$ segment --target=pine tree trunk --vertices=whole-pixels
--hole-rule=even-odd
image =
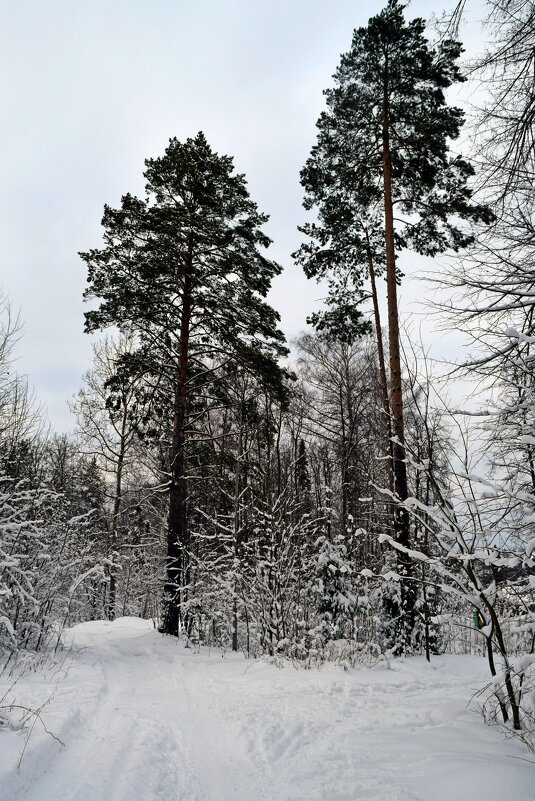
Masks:
[[[240,542],[242,527],[241,498],[241,467],[244,456],[243,430],[245,425],[244,416],[245,392],[240,399],[239,430],[238,446],[235,470],[234,501],[234,521],[233,544],[233,576],[232,580],[233,588],[232,621],[232,651],[238,652],[238,625],[239,625],[237,596],[239,588],[239,581],[237,576],[237,572],[241,566],[240,561]]]
[[[376,335],[376,340],[378,355],[381,396],[385,418],[385,427],[387,442],[387,451],[389,458],[388,471],[390,492],[394,492],[393,471],[392,432],[391,415],[384,349],[379,307],[373,260],[369,246],[368,248],[368,269],[370,278]]]
[[[189,575],[187,509],[187,489],[185,473],[185,447],[188,406],[189,342],[192,304],[190,279],[186,277],[183,290],[178,364],[176,374],[173,427],[170,454],[170,483],[167,546],[167,574],[164,589],[164,609],[161,629],[163,633],[179,636],[180,624],[184,621],[183,609],[186,601]]]
[[[398,500],[402,502],[408,498],[408,489],[405,447],[402,384],[395,248],[392,187],[392,162],[390,146],[390,129],[388,83],[388,60],[386,60],[384,93],[382,134],[386,265],[387,277],[387,295],[390,365],[391,412],[393,443],[392,447],[394,492]],[[401,614],[399,630],[400,646],[405,652],[410,645],[415,619],[415,600],[414,585],[411,580],[412,566],[409,556],[398,551],[398,570],[404,579],[401,583]],[[408,510],[397,503],[394,509],[394,536],[396,541],[406,548],[410,547],[410,521]]]

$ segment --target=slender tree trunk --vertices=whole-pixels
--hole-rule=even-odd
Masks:
[[[116,484],[110,534],[110,549],[113,561],[118,545],[118,533],[119,517],[121,512],[122,500],[122,479],[124,463],[124,444],[121,442],[116,471]],[[113,620],[115,616],[116,608],[117,582],[117,569],[114,564],[109,567],[109,588],[107,608],[107,613],[108,619]]]
[[[342,526],[345,531],[347,524],[347,505],[348,483],[348,452],[345,415],[342,380],[341,379],[339,389],[340,416],[341,432],[341,477],[342,483],[341,490],[342,512]]]
[[[389,490],[394,493],[392,439],[392,425],[385,357],[379,306],[375,276],[375,271],[371,251],[368,246],[368,269],[370,277],[376,334],[376,341],[378,354],[381,394],[385,423],[385,428],[387,440],[387,451],[389,458],[388,472],[389,480]]]
[[[510,706],[513,719],[513,726],[515,730],[521,730],[520,711],[512,680],[511,667],[499,619],[495,609],[491,603],[483,596],[482,597],[487,607],[492,624],[492,628],[494,636],[498,645],[498,648],[504,664],[504,682]]]
[[[431,649],[430,610],[428,594],[426,563],[422,561],[422,591],[423,609],[424,627],[425,647],[426,659],[430,663]],[[429,507],[431,499],[431,494],[430,477],[427,473],[426,478],[425,505]],[[423,545],[425,554],[429,557],[429,532],[426,526],[424,530],[424,540]],[[429,442],[427,458],[429,459],[429,464],[433,466],[433,448],[431,442]],[[421,461],[420,457],[417,461]],[[418,492],[415,496],[418,497]]]
[[[237,457],[235,468],[234,503],[234,521],[233,544],[233,574],[232,583],[233,587],[232,624],[232,651],[238,652],[238,628],[239,624],[238,607],[238,592],[240,588],[240,583],[237,574],[237,572],[241,565],[240,561],[241,553],[240,543],[242,527],[241,498],[241,469],[244,456],[243,430],[245,424],[244,417],[245,393],[240,397],[239,431]]]
[[[176,373],[173,426],[170,453],[170,484],[167,547],[167,575],[164,590],[164,611],[161,632],[177,636],[181,625],[184,621],[183,609],[187,598],[189,575],[187,509],[187,490],[185,472],[185,447],[188,406],[189,344],[192,303],[190,278],[186,276],[183,290],[178,363]]]
[[[123,408],[121,422],[121,432],[116,470],[115,493],[113,512],[110,535],[110,549],[112,553],[116,552],[118,545],[119,520],[122,509],[122,490],[126,443],[128,420],[128,406],[125,394],[123,391],[122,400],[122,404]],[[113,564],[109,569],[109,590],[107,610],[107,615],[110,620],[114,619],[116,611],[117,579],[117,568]]]
[[[391,409],[393,444],[392,450],[394,491],[399,501],[404,502],[408,496],[408,489],[405,447],[401,364],[394,228],[392,186],[392,160],[390,146],[390,126],[388,80],[388,59],[386,55],[383,107],[382,140],[386,264],[390,370]],[[399,630],[401,648],[406,651],[410,646],[415,619],[415,597],[414,584],[411,580],[412,572],[411,560],[406,554],[398,553],[398,569],[404,579],[401,583],[401,623]],[[396,504],[394,511],[394,535],[397,542],[408,548],[410,544],[410,520],[408,512],[403,506]]]

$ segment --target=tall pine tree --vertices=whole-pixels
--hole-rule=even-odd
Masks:
[[[184,143],[172,138],[162,157],[146,161],[146,199],[125,195],[118,210],[106,206],[102,223],[104,227],[104,247],[80,254],[87,264],[89,286],[85,297],[101,299],[98,309],[86,313],[86,331],[116,326],[135,335],[140,347],[123,361],[122,370],[135,370],[146,376],[155,400],[159,398],[159,414],[168,412],[169,470],[170,475],[167,550],[167,575],[161,631],[176,635],[188,597],[189,569],[188,493],[187,470],[188,449],[195,441],[195,423],[209,397],[217,395],[217,384],[238,364],[262,379],[273,392],[284,394],[282,374],[276,358],[286,353],[283,334],[277,328],[279,316],[264,300],[274,276],[280,272],[281,267],[260,252],[271,243],[260,227],[268,218],[260,213],[248,193],[244,176],[235,173],[232,158],[214,153],[202,133]]]
[[[375,273],[386,272],[390,376],[388,395],[386,369],[382,378],[391,424],[394,493],[401,502],[408,498],[397,289],[401,276],[396,267],[397,253],[406,247],[431,257],[451,247],[456,250],[471,243],[473,237],[461,220],[491,220],[490,211],[471,202],[471,191],[467,183],[474,170],[464,159],[449,153],[449,140],[457,138],[464,118],[461,109],[446,105],[444,90],[462,77],[456,64],[462,49],[459,43],[448,39],[433,49],[424,36],[425,24],[421,18],[406,22],[399,0],[389,0],[387,7],[354,33],[350,51],[343,56],[334,77],[335,87],[326,91],[327,109],[318,119],[318,139],[300,176],[306,192],[305,207],[318,209],[318,221],[300,229],[311,238],[295,255],[309,277],[328,277],[331,287],[328,310],[311,321],[341,337],[356,336],[368,329],[367,320],[357,307],[371,295],[364,287],[367,277],[371,279],[377,334],[380,344],[380,323],[375,286]],[[404,591],[404,630],[401,634],[402,648],[408,645],[414,621],[414,593],[407,581]],[[406,549],[410,545],[408,512],[398,504],[394,516],[395,539]],[[400,572],[410,577],[411,563],[403,552],[399,556]]]

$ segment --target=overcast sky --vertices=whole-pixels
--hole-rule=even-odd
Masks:
[[[202,129],[214,150],[234,156],[237,169],[248,177],[251,196],[271,218],[267,229],[274,242],[269,254],[286,266],[271,292],[271,301],[281,314],[284,331],[292,338],[304,327],[306,316],[316,307],[322,291],[293,266],[290,254],[301,241],[296,226],[305,220],[298,174],[315,140],[315,122],[322,107],[322,90],[329,85],[341,53],[349,49],[352,31],[383,7],[384,2],[359,3],[349,0],[118,0],[0,0],[0,71],[2,122],[0,129],[0,285],[25,324],[18,350],[18,369],[28,375],[57,430],[73,427],[66,403],[80,385],[82,373],[90,367],[90,340],[83,332],[85,270],[76,252],[100,246],[102,205],[118,205],[124,192],[143,193],[143,159],[160,155],[172,135],[182,140]],[[472,53],[482,46],[481,31],[482,1],[469,0],[468,23],[460,34]],[[427,17],[455,5],[454,0],[414,0],[406,15]],[[401,301],[406,308],[420,290],[414,281],[406,283]]]

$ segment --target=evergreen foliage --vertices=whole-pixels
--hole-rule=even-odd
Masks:
[[[457,65],[462,45],[448,38],[432,49],[424,35],[425,23],[421,18],[406,22],[399,0],[389,0],[387,7],[354,33],[350,51],[344,55],[334,76],[335,88],[326,90],[327,108],[318,119],[318,139],[300,176],[306,192],[305,208],[318,208],[319,220],[300,229],[311,238],[295,255],[309,277],[329,277],[328,311],[315,314],[310,320],[320,329],[347,340],[366,333],[370,326],[359,306],[371,296],[364,288],[366,278],[370,278],[383,387],[383,405],[389,422],[387,431],[392,457],[392,488],[395,497],[403,501],[408,497],[397,286],[401,277],[396,265],[397,252],[408,247],[426,256],[470,245],[474,236],[460,221],[492,220],[490,209],[472,202],[468,181],[474,170],[462,157],[449,154],[449,141],[458,137],[463,118],[462,110],[446,105],[444,90],[462,78]],[[387,281],[390,387],[386,378],[375,275],[385,272]],[[406,647],[414,640],[416,598],[412,580],[402,590],[401,608],[397,616],[403,622]],[[408,549],[410,542],[410,523],[405,507],[394,508],[393,523],[396,539]],[[398,555],[400,573],[411,580],[412,566],[406,550]]]
[[[282,374],[276,359],[286,353],[283,334],[277,329],[278,315],[264,300],[273,278],[281,269],[260,252],[271,243],[260,227],[268,220],[249,197],[244,177],[234,173],[232,158],[214,154],[202,133],[184,143],[172,138],[162,158],[146,160],[146,199],[124,195],[120,209],[105,208],[103,220],[105,248],[80,254],[88,266],[89,287],[85,296],[100,298],[99,308],[86,313],[86,330],[92,331],[113,325],[135,334],[140,348],[123,361],[122,370],[134,370],[150,377],[165,422],[163,433],[169,440],[170,498],[168,552],[167,598],[163,629],[177,635],[181,605],[186,602],[189,578],[187,489],[185,474],[186,449],[192,437],[191,430],[210,397],[217,393],[217,384],[236,363],[261,378],[267,389],[284,396]]]
[[[473,242],[474,235],[461,221],[492,220],[490,209],[473,202],[468,180],[475,172],[468,161],[449,152],[449,141],[458,138],[463,119],[462,110],[446,104],[444,90],[463,79],[457,64],[462,48],[458,41],[445,40],[433,48],[425,37],[425,21],[419,18],[406,22],[402,3],[390,0],[386,8],[363,28],[354,31],[351,49],[343,56],[334,77],[334,87],[325,91],[327,109],[319,116],[317,142],[300,176],[306,194],[304,208],[318,210],[318,223],[307,223],[299,229],[310,238],[294,255],[309,277],[330,279],[329,305],[342,308],[346,314],[318,313],[312,320],[338,334],[344,334],[347,311],[351,329],[357,335],[355,307],[370,297],[364,286],[370,267],[379,275],[385,270],[384,177],[383,172],[384,128],[388,130],[391,159],[392,201],[396,213],[395,250],[410,248],[423,255],[433,256],[450,248],[457,250]],[[361,334],[369,325],[361,314]]]

